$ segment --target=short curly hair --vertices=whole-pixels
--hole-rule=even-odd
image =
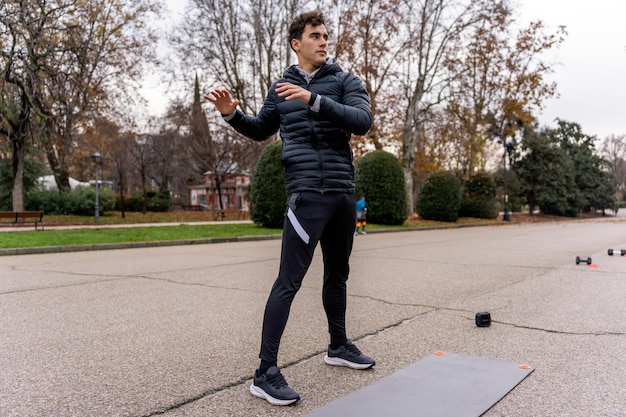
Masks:
[[[308,12],[299,15],[294,18],[291,23],[288,30],[288,41],[291,48],[291,41],[294,39],[302,40],[302,36],[304,32],[305,28],[307,24],[311,24],[313,26],[317,26],[322,25],[326,26],[325,18],[321,11],[317,10]]]

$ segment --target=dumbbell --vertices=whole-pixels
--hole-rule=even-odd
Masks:
[[[626,255],[626,249],[620,249],[620,256],[622,256]],[[614,250],[612,249],[608,249],[608,254],[609,256],[613,256],[614,252]]]
[[[578,256],[576,256],[576,263],[577,265],[581,263],[581,262],[585,263],[589,265],[593,262],[592,261],[591,257],[586,257],[588,258],[584,259]]]

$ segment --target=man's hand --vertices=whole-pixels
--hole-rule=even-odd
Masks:
[[[238,99],[233,99],[230,94],[226,89],[215,89],[204,95],[204,98],[215,105],[215,106],[220,113],[224,115],[228,115],[234,112],[240,102]]]
[[[276,91],[279,97],[284,97],[287,101],[289,100],[298,99],[307,104],[311,98],[311,92],[299,86],[289,83],[278,83],[277,86]]]

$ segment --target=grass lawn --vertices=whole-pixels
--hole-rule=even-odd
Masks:
[[[213,221],[211,212],[186,212],[151,213],[144,214],[132,212],[126,213],[126,217],[122,218],[119,212],[110,212],[100,217],[99,223],[95,223],[93,216],[64,216],[54,215],[44,216],[45,225],[48,229],[43,232],[26,229],[13,232],[0,232],[0,249],[8,249],[79,245],[91,245],[133,242],[158,242],[218,238],[235,238],[255,236],[280,235],[282,230],[265,228],[251,223],[223,224],[216,222],[212,224],[193,224],[198,222]],[[403,225],[395,226],[368,224],[367,230],[422,229],[482,224],[503,224],[501,219],[488,220],[482,219],[460,218],[456,223],[449,223],[411,219],[406,221]],[[536,221],[555,220],[555,217],[546,218],[516,214],[511,218],[515,221]],[[59,230],[49,230],[53,226],[62,226],[64,225],[78,226],[85,225],[93,226],[98,225],[104,226],[99,228],[82,228]],[[175,226],[168,225],[156,227],[143,225],[149,223],[182,223]],[[127,225],[127,227],[104,227],[107,225]]]
[[[117,228],[91,228],[59,230],[33,231],[21,231],[0,233],[0,248],[4,249],[61,246],[88,245],[135,242],[158,242],[218,238],[227,238],[266,235],[276,235],[282,232],[278,229],[270,229],[251,224],[195,225],[184,224],[186,225],[156,227],[144,226]]]

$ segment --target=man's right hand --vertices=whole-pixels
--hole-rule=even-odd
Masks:
[[[225,89],[213,89],[209,93],[204,95],[204,98],[214,104],[217,109],[221,114],[226,115],[233,113],[241,101],[232,98],[229,92]]]

